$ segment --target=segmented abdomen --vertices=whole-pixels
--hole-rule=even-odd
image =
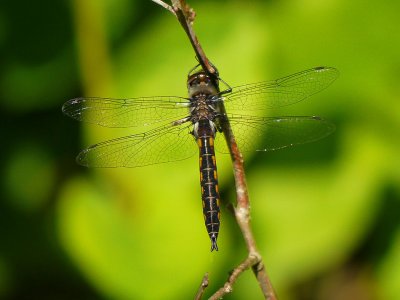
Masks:
[[[211,251],[218,250],[217,240],[220,224],[220,216],[218,184],[217,170],[214,147],[214,134],[211,127],[208,123],[206,126],[199,126],[199,132],[197,142],[199,147],[200,177],[204,218],[206,227],[211,241]]]

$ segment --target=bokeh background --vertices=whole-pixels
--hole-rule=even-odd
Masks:
[[[0,198],[0,299],[192,299],[205,271],[211,275],[208,295],[223,284],[228,271],[246,257],[244,243],[228,209],[223,208],[219,252],[211,253],[202,218],[197,157],[180,162],[134,169],[89,170],[75,164],[74,158],[79,151],[90,144],[131,132],[78,123],[62,115],[61,106],[68,99],[80,96],[129,97],[160,95],[186,95],[186,73],[196,63],[190,44],[175,18],[168,12],[150,1],[118,0],[2,1],[0,5],[0,57],[1,181]],[[335,133],[321,141],[275,152],[254,154],[245,158],[252,206],[252,221],[259,248],[280,299],[386,299],[400,299],[400,97],[400,33],[399,28],[400,1],[335,0],[237,1],[192,1],[197,14],[195,29],[206,53],[218,67],[222,78],[232,86],[241,84],[276,78],[319,65],[335,66],[341,73],[339,79],[326,90],[301,103],[288,108],[279,114],[320,115],[334,122],[338,128]],[[228,299],[263,299],[252,273],[247,271],[238,281]],[[226,204],[234,199],[234,186],[229,158],[218,155],[220,186]]]

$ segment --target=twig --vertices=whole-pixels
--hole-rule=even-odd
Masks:
[[[175,12],[172,7],[173,6],[171,6],[164,2],[160,0],[150,0],[157,4],[163,7],[172,13],[176,16]]]
[[[243,272],[248,269],[256,262],[257,258],[255,257],[250,256],[234,269],[231,273],[223,287],[222,287],[215,293],[209,298],[209,300],[213,300],[222,298],[225,294],[231,293],[233,289],[233,285],[236,281],[242,272]]]
[[[245,175],[243,157],[239,150],[228,119],[223,123],[223,132],[230,151],[233,167],[236,189],[237,203],[234,209],[234,214],[244,238],[248,252],[248,257],[239,265],[233,270],[224,286],[217,291],[210,299],[219,299],[224,295],[231,292],[233,286],[240,274],[251,267],[265,298],[269,300],[277,300],[275,294],[261,257],[257,249],[255,241],[250,224],[250,206]],[[200,45],[192,27],[195,16],[194,10],[189,7],[184,0],[171,0],[172,4],[172,8],[178,20],[186,32],[193,47],[200,64],[205,72],[215,79],[217,84],[218,76],[217,71],[209,61]],[[208,284],[208,274],[206,274],[196,295],[196,299],[201,299],[204,291]],[[226,115],[225,109],[222,102],[221,107],[221,114]],[[153,1],[163,6],[161,0]]]
[[[257,249],[250,223],[250,205],[244,168],[244,163],[242,155],[239,150],[228,120],[228,118],[224,124],[223,131],[230,151],[233,167],[236,189],[237,204],[234,208],[234,214],[237,222],[241,230],[249,254],[245,262],[236,267],[233,272],[238,275],[234,279],[240,275],[244,271],[248,268],[242,268],[247,265],[244,263],[249,263],[256,277],[265,299],[272,300],[277,300],[276,296],[262,260],[262,258]],[[226,292],[221,295],[231,292],[228,290],[223,290]],[[228,282],[230,287],[231,285],[228,278]],[[225,114],[225,110],[223,107],[223,111]],[[220,289],[217,293],[221,291]]]
[[[200,300],[202,297],[206,288],[207,288],[209,283],[208,278],[208,273],[206,273],[203,278],[200,286],[196,294],[195,299],[196,300]]]
[[[208,73],[212,78],[217,78],[217,71],[210,62],[204,52],[201,46],[193,29],[192,25],[194,21],[195,17],[195,13],[193,9],[192,9],[186,4],[185,0],[171,0],[172,4],[172,8],[178,20],[185,31],[190,41],[195,52],[197,58],[204,71]]]

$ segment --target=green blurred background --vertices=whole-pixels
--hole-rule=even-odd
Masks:
[[[212,254],[202,218],[197,156],[183,162],[132,169],[89,170],[75,164],[74,158],[80,149],[92,143],[123,135],[131,131],[100,128],[79,123],[62,115],[61,106],[68,99],[80,96],[127,97],[162,95],[186,95],[186,73],[196,64],[191,46],[175,18],[168,12],[150,1],[116,0],[2,1],[0,5],[0,111],[1,118],[0,299],[192,299],[205,271],[211,273],[208,294],[222,285],[230,269],[246,257],[245,246],[229,211],[223,207],[219,251]],[[337,127],[336,132],[324,140],[290,149],[247,157],[247,173],[252,206],[252,221],[259,248],[280,299],[400,299],[400,160],[399,156],[400,110],[400,33],[399,28],[400,1],[333,0],[253,1],[192,1],[197,14],[195,29],[208,56],[218,67],[222,78],[232,86],[241,84],[276,78],[319,65],[335,66],[341,73],[339,79],[325,91],[278,114],[319,115],[333,121]],[[252,273],[247,271],[238,281],[228,299],[263,299]],[[218,155],[220,186],[225,203],[234,200],[233,178],[229,158]]]

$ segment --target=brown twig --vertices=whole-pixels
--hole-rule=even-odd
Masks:
[[[241,230],[249,254],[244,263],[240,264],[233,272],[239,274],[234,277],[235,281],[237,276],[251,266],[252,270],[256,277],[265,299],[273,300],[277,299],[263,263],[262,258],[257,249],[255,240],[252,231],[250,223],[250,205],[244,168],[244,163],[242,155],[239,150],[228,119],[224,126],[224,134],[227,141],[231,156],[233,167],[236,188],[237,204],[234,210],[236,220]],[[247,265],[245,263],[249,263],[246,269],[242,267]],[[225,294],[231,291],[226,290]],[[230,283],[230,277],[227,283]]]
[[[208,273],[206,273],[203,278],[200,286],[196,294],[195,299],[196,300],[200,300],[202,297],[206,288],[208,287],[209,282]]]
[[[206,56],[200,44],[194,31],[192,26],[195,18],[195,11],[187,5],[184,0],[171,0],[173,6],[171,6],[160,0],[151,0],[160,5],[173,13],[177,18],[181,25],[185,31],[191,43],[194,50],[199,63],[206,72],[214,79],[217,75],[217,71],[210,62]]]
[[[222,287],[208,299],[211,300],[220,299],[226,294],[231,293],[233,289],[233,285],[236,281],[242,272],[243,272],[248,269],[254,264],[257,259],[256,257],[248,256],[248,258],[235,268],[230,274],[227,281],[226,282],[223,287]]]
[[[223,132],[230,151],[233,167],[236,189],[237,203],[234,209],[234,214],[245,241],[248,252],[248,257],[232,271],[227,281],[210,299],[219,299],[226,294],[232,292],[232,286],[240,275],[245,271],[251,267],[266,300],[277,300],[275,294],[261,257],[257,249],[250,223],[250,205],[245,176],[243,157],[239,150],[228,120],[223,125]],[[171,0],[172,4],[172,8],[178,20],[186,32],[193,47],[200,64],[205,72],[217,79],[217,71],[210,62],[204,52],[194,32],[192,26],[195,16],[194,10],[189,7],[184,0]],[[208,284],[208,274],[206,274],[196,295],[196,299],[201,299],[204,291]],[[153,1],[165,7],[160,0]],[[221,114],[226,113],[222,103]]]
[[[159,5],[163,7],[172,13],[176,16],[175,12],[172,7],[173,6],[171,6],[164,2],[160,0],[150,0],[152,1]]]

